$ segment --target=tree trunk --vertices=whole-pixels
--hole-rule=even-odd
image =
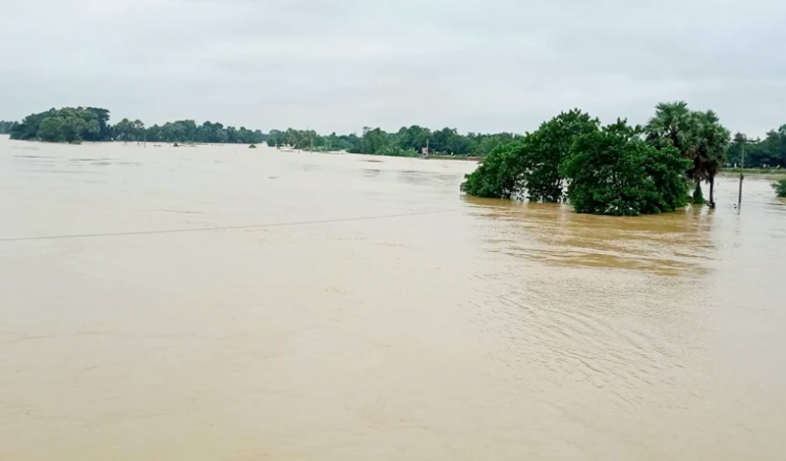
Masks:
[[[710,187],[709,198],[709,203],[713,208],[715,204],[714,199],[714,175],[710,175],[709,180]]]

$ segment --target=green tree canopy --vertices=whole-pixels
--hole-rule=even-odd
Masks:
[[[21,122],[14,125],[10,132],[12,139],[27,140],[41,140],[51,142],[64,142],[77,143],[84,140],[91,141],[97,141],[110,140],[102,137],[107,135],[108,126],[106,124],[110,112],[103,109],[78,107],[74,108],[67,107],[60,109],[51,109],[45,112],[29,115]]]
[[[1,121],[0,122],[0,134],[10,134],[15,122]]]
[[[649,144],[658,149],[673,147],[678,149],[683,157],[690,160],[692,164],[685,174],[696,183],[696,196],[701,197],[700,184],[703,181],[710,183],[710,202],[714,204],[714,177],[726,163],[726,157],[730,142],[730,131],[721,125],[717,116],[713,111],[701,112],[691,111],[684,101],[668,103],[661,103],[656,106],[656,113],[646,126],[646,139]]]
[[[529,135],[519,140],[499,145],[487,156],[473,173],[466,175],[466,180],[461,186],[461,190],[469,195],[486,198],[509,198],[520,194],[524,188],[525,163],[521,160],[531,150]]]
[[[466,177],[467,181],[462,186],[462,190],[471,195],[486,197],[508,198],[525,193],[529,201],[560,202],[564,196],[564,179],[560,172],[560,167],[577,137],[598,130],[599,121],[578,110],[573,110],[561,114],[542,124],[538,130],[518,140],[499,146],[490,153],[476,171]]]
[[[745,163],[744,167],[767,168],[786,168],[786,125],[783,125],[777,129],[769,131],[764,139],[757,139],[753,140],[749,139],[743,133],[736,133],[728,151],[728,162],[734,165],[741,165],[743,149],[745,154]]]
[[[615,124],[578,136],[561,168],[561,172],[567,180],[569,201],[577,212],[623,216],[669,212],[686,205],[688,193],[687,180],[684,172],[690,165],[690,160],[684,159],[678,149],[670,146],[657,149],[640,138],[641,128],[628,126],[626,121],[618,120]]]

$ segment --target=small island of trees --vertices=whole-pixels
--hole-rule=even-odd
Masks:
[[[543,124],[538,130],[510,143],[500,145],[488,156],[474,173],[468,175],[461,189],[468,194],[481,197],[508,198],[520,196],[535,202],[559,202],[567,200],[577,212],[623,216],[669,212],[685,206],[689,200],[689,183],[693,183],[692,203],[704,203],[701,182],[708,182],[710,189],[709,203],[714,207],[714,179],[726,162],[726,153],[730,144],[730,132],[720,123],[713,111],[701,112],[690,111],[684,102],[658,104],[655,115],[645,127],[630,126],[623,119],[602,128],[599,120],[577,110],[562,114]]]

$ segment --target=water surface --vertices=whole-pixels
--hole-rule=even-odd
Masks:
[[[767,180],[747,180],[743,211],[735,210],[736,182],[723,178],[718,185],[718,210],[688,210],[661,216],[617,218],[576,215],[567,206],[518,204],[460,197],[457,187],[473,163],[254,150],[238,146],[161,147],[114,144],[72,146],[13,142],[0,137],[0,457],[3,461],[168,460],[653,460],[783,460],[786,409],[786,203],[774,197]]]

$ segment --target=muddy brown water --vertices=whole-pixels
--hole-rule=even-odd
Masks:
[[[73,146],[19,143],[0,138],[0,458],[4,461],[197,460],[783,460],[786,444],[786,203],[775,198],[767,180],[748,179],[742,212],[733,208],[737,187],[733,178],[718,181],[719,208],[626,219],[573,214],[567,206],[518,204],[461,198],[457,187],[473,163],[288,152],[240,146],[161,147],[114,144]]]

